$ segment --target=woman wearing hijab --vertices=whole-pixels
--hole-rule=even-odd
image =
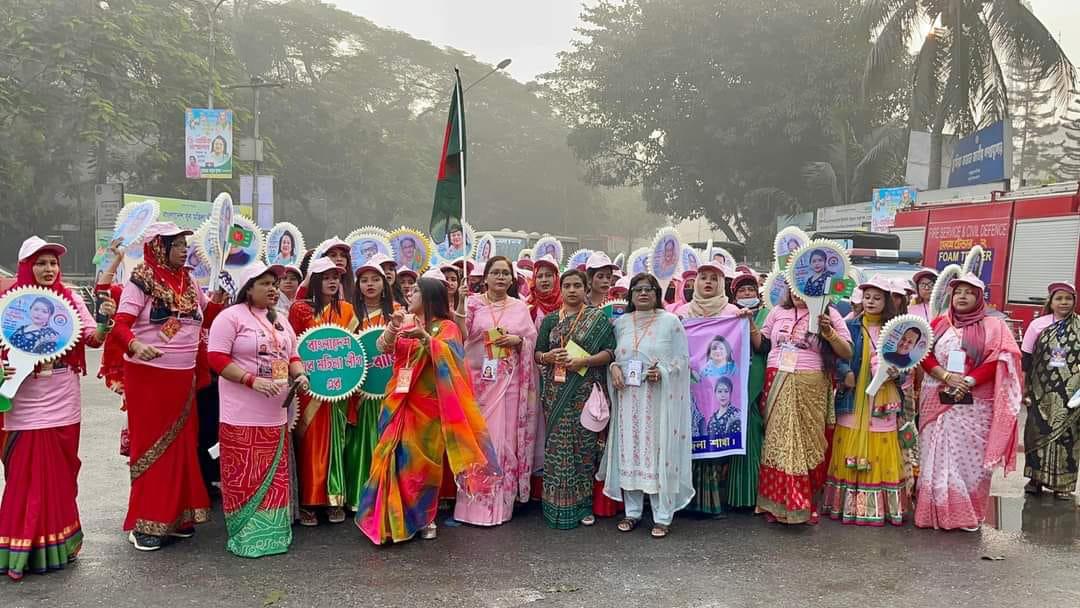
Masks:
[[[640,522],[644,512],[644,498],[648,493],[653,517],[652,537],[667,537],[675,513],[688,505],[694,496],[691,466],[691,434],[689,348],[685,331],[678,317],[663,310],[659,283],[651,274],[640,273],[631,280],[631,300],[626,313],[615,322],[616,360],[609,367],[609,393],[612,397],[608,442],[596,478],[605,482],[604,491],[609,498],[624,501],[625,517],[616,526],[620,532],[631,532]]]
[[[611,361],[615,343],[611,324],[601,310],[586,304],[586,274],[572,268],[560,277],[563,305],[560,311],[547,315],[542,322],[537,343],[536,360],[540,367],[541,400],[545,421],[544,462],[550,465],[544,469],[542,498],[544,518],[550,528],[571,529],[580,525],[591,526],[597,521],[593,509],[593,486],[598,454],[597,429],[602,430],[606,421],[598,421],[592,430],[582,425],[582,413],[595,387],[606,386],[605,366]],[[573,355],[566,348],[572,343],[585,352]]]
[[[48,291],[67,301],[79,315],[82,334],[73,337],[75,346],[59,359],[39,365],[21,384],[11,401],[11,409],[1,417],[0,451],[6,482],[0,507],[0,573],[14,580],[20,580],[27,571],[41,573],[61,569],[80,552],[83,537],[77,503],[81,414],[80,376],[86,373],[85,347],[97,348],[103,344],[112,326],[111,320],[98,325],[81,299],[63,284],[60,260],[67,250],[63,245],[47,242],[35,236],[25,240],[20,248],[16,282],[10,289],[34,287]],[[99,313],[110,319],[115,311],[115,302],[106,296],[99,305]],[[7,362],[5,355],[0,378],[9,378],[14,372]]]
[[[558,265],[552,256],[543,256],[534,263],[533,284],[527,302],[532,317],[538,329],[548,314],[559,311],[562,305],[560,278]]]
[[[456,324],[451,320],[445,283],[426,277],[420,279],[411,295],[408,322],[403,311],[395,311],[378,342],[379,352],[394,354],[394,372],[389,384],[391,392],[383,401],[379,419],[380,435],[355,522],[365,536],[377,545],[408,540],[418,533],[425,539],[435,539],[439,489],[442,480],[444,454],[455,482],[464,494],[475,497],[492,494],[498,486],[498,461],[468,378],[461,335]]]
[[[985,515],[993,469],[1002,465],[1007,473],[1015,468],[1017,417],[1022,399],[1020,377],[1021,369],[1020,352],[1008,327],[1002,319],[986,315],[985,286],[978,277],[970,273],[950,282],[952,292],[949,311],[933,321],[935,343],[931,353],[921,364],[927,375],[923,385],[920,406],[920,475],[918,480],[915,523],[917,527],[977,531]]]
[[[824,496],[824,509],[831,518],[849,524],[869,526],[902,525],[908,505],[904,484],[904,464],[898,439],[898,414],[902,408],[903,397],[895,369],[890,367],[890,377],[873,397],[865,392],[880,365],[889,365],[878,359],[876,346],[881,340],[881,327],[896,316],[893,300],[890,296],[890,281],[876,274],[871,280],[860,285],[863,293],[863,313],[846,324],[853,339],[853,355],[850,360],[840,362],[836,371],[841,384],[836,400],[836,429],[832,441],[831,456]]]
[[[492,495],[474,496],[459,490],[453,518],[461,522],[482,526],[499,525],[511,519],[515,502],[527,502],[531,496],[530,479],[533,469],[538,413],[533,355],[537,333],[527,305],[509,294],[514,281],[512,263],[504,256],[494,256],[485,264],[483,277],[487,288],[486,293],[468,297],[465,342],[466,360],[474,391],[487,425],[503,474],[500,485]]]
[[[674,313],[682,319],[719,318],[741,316],[748,316],[753,313],[748,310],[744,312],[729,301],[724,289],[724,274],[721,265],[707,260],[698,267],[691,301],[680,306]],[[727,494],[727,477],[728,461],[724,458],[694,459],[692,465],[692,475],[695,495],[687,510],[715,516],[723,515]],[[715,380],[726,372],[733,373],[734,364],[730,346],[720,338],[715,342],[717,351],[723,350],[726,354],[723,365],[713,365],[710,369],[715,369],[715,373],[704,372]],[[710,356],[713,351],[712,343],[709,348]]]
[[[1022,347],[1023,367],[1026,373],[1026,390],[1027,418],[1024,431],[1025,461],[1024,476],[1031,478],[1025,490],[1038,495],[1044,487],[1053,492],[1056,498],[1071,500],[1077,480],[1078,462],[1080,458],[1080,408],[1067,408],[1067,403],[1080,386],[1076,363],[1080,360],[1080,319],[1075,312],[1076,290],[1070,283],[1056,282],[1048,286],[1048,297],[1042,316],[1032,322],[1024,334]]]
[[[198,460],[198,416],[195,399],[197,389],[209,383],[208,371],[197,364],[202,334],[222,307],[217,303],[209,303],[184,264],[187,253],[186,236],[193,234],[170,222],[151,225],[142,263],[135,268],[121,298],[116,319],[116,335],[126,346],[124,375],[129,427],[131,491],[124,529],[138,551],[159,550],[167,537],[188,538],[194,534],[194,525],[208,522],[210,503]]]
[[[300,523],[305,526],[317,526],[318,520],[315,509],[326,508],[329,523],[341,523],[345,521],[345,490],[344,456],[348,401],[328,403],[315,398],[307,392],[299,395],[299,418],[295,429],[296,453],[299,487]],[[307,280],[307,299],[295,302],[289,314],[289,322],[297,336],[318,325],[333,324],[352,332],[359,326],[352,304],[344,298],[340,268],[329,258],[319,258],[312,262]]]
[[[306,389],[307,378],[297,351],[297,337],[290,326],[279,317],[275,308],[278,281],[285,271],[281,265],[269,266],[257,261],[243,271],[236,303],[217,316],[209,332],[208,359],[211,367],[219,376],[220,412],[219,439],[222,501],[228,538],[225,548],[236,556],[253,558],[285,553],[292,541],[291,490],[289,456],[291,444],[285,400],[290,379]]]

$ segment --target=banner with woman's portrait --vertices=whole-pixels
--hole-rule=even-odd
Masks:
[[[729,317],[725,318],[691,319],[684,321],[690,351],[692,459],[707,459],[746,454],[745,438],[747,419],[747,401],[750,358],[749,324],[746,318]]]

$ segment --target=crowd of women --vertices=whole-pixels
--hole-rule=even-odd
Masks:
[[[909,287],[877,276],[864,281],[846,319],[831,305],[812,328],[806,303],[789,293],[771,310],[761,306],[759,275],[708,261],[665,288],[648,272],[627,277],[600,251],[581,268],[562,269],[554,259],[463,261],[434,268],[419,276],[379,254],[354,268],[346,242],[331,242],[296,266],[252,265],[241,278],[236,298],[203,293],[184,266],[190,233],[166,222],[152,225],[140,263],[123,286],[111,284],[116,265],[102,276],[97,317],[62,281],[63,246],[32,237],[20,249],[16,287],[35,286],[67,299],[83,321],[77,346],[59,359],[39,366],[19,388],[3,421],[2,451],[6,482],[0,512],[0,570],[11,578],[61,568],[78,554],[83,540],[76,501],[82,377],[87,371],[85,349],[105,346],[99,376],[122,398],[127,420],[122,449],[129,459],[130,493],[123,527],[136,550],[153,551],[190,536],[211,516],[211,494],[219,487],[230,552],[245,558],[284,553],[292,541],[293,527],[352,521],[375,545],[437,536],[437,510],[452,506],[452,521],[491,527],[510,521],[518,505],[539,499],[546,524],[559,530],[594,525],[602,517],[617,517],[613,528],[628,534],[651,512],[651,537],[666,537],[679,510],[711,516],[742,508],[782,524],[815,524],[821,513],[847,524],[978,530],[986,511],[992,470],[1014,468],[1019,407],[1029,406],[1025,433],[1027,490],[1069,497],[1076,482],[1080,410],[1067,403],[1080,386],[1080,327],[1072,285],[1050,284],[1045,314],[1031,325],[1019,347],[1004,321],[986,309],[983,283],[971,274],[952,280],[948,311],[931,321],[935,336],[929,355],[911,374],[888,368],[888,382],[872,397],[865,390],[880,366],[876,346],[883,324],[904,311],[924,315],[937,273],[924,269]],[[746,318],[752,347],[749,366],[746,455],[691,460],[690,353],[683,320],[725,317]],[[296,336],[325,323],[356,332],[384,326],[377,349],[394,363],[386,397],[324,402],[310,395]],[[615,298],[626,298],[625,314],[612,319],[599,306]],[[295,429],[285,407],[297,387]]]

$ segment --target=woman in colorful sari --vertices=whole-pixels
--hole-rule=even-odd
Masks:
[[[1066,404],[1078,389],[1080,357],[1080,320],[1075,311],[1076,289],[1068,283],[1058,282],[1048,286],[1048,299],[1044,308],[1044,315],[1032,322],[1024,336],[1022,348],[1023,365],[1027,379],[1027,417],[1024,433],[1025,459],[1025,476],[1031,478],[1026,490],[1037,495],[1044,487],[1055,493],[1055,498],[1070,500],[1077,481],[1078,461],[1080,457],[1080,408],[1068,408]]]
[[[340,523],[346,520],[344,511],[346,488],[344,468],[344,458],[348,400],[331,403],[318,400],[306,392],[299,395],[299,418],[295,430],[296,452],[299,485],[300,523],[305,526],[318,526],[318,518],[315,509],[326,508],[329,523]],[[308,299],[297,301],[290,310],[289,321],[297,337],[316,325],[333,324],[352,332],[359,326],[352,304],[343,297],[341,278],[342,272],[329,258],[318,258],[311,263],[307,280]]]
[[[853,339],[853,358],[838,364],[837,371],[842,384],[836,402],[836,425],[824,497],[824,509],[831,518],[847,524],[870,526],[901,525],[908,508],[903,459],[899,445],[897,415],[903,406],[902,383],[894,367],[889,367],[890,377],[874,396],[867,395],[866,390],[880,365],[889,363],[878,360],[876,344],[880,341],[881,327],[895,316],[889,281],[879,274],[861,286],[863,293],[863,314],[846,324]]]
[[[290,447],[287,408],[283,407],[290,378],[306,388],[307,378],[297,352],[297,337],[290,326],[279,318],[275,309],[278,281],[285,271],[281,265],[268,267],[257,261],[243,271],[236,303],[218,315],[210,329],[208,351],[209,365],[219,376],[220,413],[219,438],[222,501],[228,537],[226,549],[237,556],[254,558],[287,552],[292,539],[291,523],[289,452]]]
[[[468,297],[465,335],[466,360],[474,391],[491,437],[503,476],[494,494],[473,496],[459,490],[454,513],[455,520],[479,526],[499,525],[511,519],[515,501],[525,503],[530,499],[530,477],[534,470],[533,466],[538,414],[533,356],[537,332],[526,304],[508,294],[514,280],[512,265],[506,257],[496,256],[489,259],[484,269],[485,293]]]
[[[615,322],[616,361],[609,366],[609,391],[612,398],[609,438],[597,478],[605,483],[605,494],[610,498],[624,501],[625,517],[616,526],[620,532],[631,532],[643,517],[645,494],[649,495],[653,518],[652,537],[662,538],[668,535],[675,512],[686,507],[694,496],[691,468],[691,438],[689,348],[686,334],[678,317],[663,310],[660,285],[653,275],[641,272],[631,280],[631,299],[626,313]]]
[[[39,365],[20,385],[11,402],[11,410],[1,417],[0,449],[6,482],[0,507],[0,572],[15,580],[21,579],[26,571],[41,573],[61,569],[79,554],[83,537],[77,503],[81,414],[80,376],[86,373],[85,348],[101,347],[112,323],[97,324],[82,300],[63,284],[59,260],[67,251],[63,245],[47,242],[35,236],[25,240],[20,248],[16,282],[11,288],[34,287],[51,292],[71,304],[81,320],[81,334],[73,337],[75,346],[59,359]],[[109,298],[103,298],[98,311],[107,318],[113,315],[117,305]],[[0,383],[14,373],[4,352],[3,367],[0,371]]]
[[[606,388],[605,366],[612,361],[615,343],[611,324],[600,309],[585,306],[587,276],[579,270],[569,270],[559,279],[563,303],[561,310],[547,315],[541,324],[535,357],[540,365],[541,402],[545,421],[543,496],[543,514],[548,526],[557,529],[573,529],[580,524],[590,526],[596,523],[592,508],[594,479],[598,454],[597,433],[584,427],[581,422],[582,412],[595,386]],[[572,355],[567,348],[572,343],[588,354]]]
[[[812,333],[809,326],[809,312],[804,301],[792,295],[789,290],[780,306],[771,309],[760,332],[751,333],[751,342],[759,352],[768,351],[765,387],[765,431],[759,475],[757,510],[766,514],[766,520],[788,524],[818,523],[818,514],[814,509],[813,501],[825,478],[827,444],[825,426],[837,358],[846,359],[852,355],[851,337],[841,316],[831,305],[819,318],[818,332]]]
[[[198,460],[198,413],[196,407],[197,380],[206,374],[205,367],[196,368],[203,327],[208,327],[222,306],[207,299],[184,266],[187,255],[186,236],[192,233],[169,222],[151,225],[142,263],[133,270],[129,283],[125,286],[116,318],[116,336],[126,344],[125,372],[125,395],[128,411],[131,489],[124,530],[130,532],[129,539],[139,551],[159,550],[167,537],[188,538],[194,534],[194,525],[208,522],[210,503]],[[214,299],[225,300],[221,292]]]
[[[380,353],[394,353],[394,373],[389,383],[391,392],[383,401],[379,422],[380,435],[355,521],[364,535],[377,545],[408,540],[419,532],[424,539],[435,539],[437,532],[435,520],[445,455],[454,478],[464,494],[478,496],[496,491],[498,481],[497,458],[467,376],[460,332],[450,317],[445,283],[423,277],[412,292],[408,321],[402,311],[395,311],[378,344]]]
[[[924,382],[920,407],[920,474],[917,486],[915,525],[922,528],[978,530],[985,516],[993,469],[1000,464],[1007,473],[1014,469],[1018,413],[1022,399],[1020,351],[1005,321],[986,314],[985,286],[979,278],[969,273],[950,282],[952,293],[949,311],[933,321],[935,341],[931,354],[921,364],[927,375]]]
[[[345,507],[354,513],[359,507],[361,494],[369,474],[373,450],[378,439],[378,419],[382,398],[371,399],[359,397],[349,400],[343,463],[345,479]],[[394,310],[399,308],[393,300],[392,292],[381,266],[389,257],[376,253],[356,270],[356,289],[353,308],[359,321],[358,332],[387,325]]]
[[[764,431],[760,403],[766,368],[766,354],[752,349],[748,376],[747,415],[746,435],[744,439],[747,454],[726,457],[728,468],[726,505],[732,508],[752,508],[756,505],[761,451]],[[751,273],[742,273],[733,278],[731,286],[735,299],[735,305],[742,311],[750,311],[752,318],[750,331],[752,335],[759,332],[769,311],[760,304],[758,278]]]
[[[534,272],[530,291],[527,302],[532,318],[538,332],[544,320],[549,314],[560,311],[563,303],[562,299],[558,264],[550,254],[540,258],[533,263]],[[542,480],[545,448],[543,441],[537,441],[533,464],[534,472],[531,478],[531,496],[534,501],[542,498]],[[545,415],[538,415],[536,437],[546,437]],[[534,382],[539,388],[539,376]],[[539,374],[540,370],[538,366],[535,373]]]
[[[724,288],[724,276],[722,267],[715,262],[707,261],[699,266],[695,275],[694,290],[690,302],[680,306],[675,312],[682,319],[719,318],[750,315],[750,310],[745,313],[729,301]],[[727,458],[693,459],[692,472],[695,493],[693,500],[687,508],[693,512],[722,517],[727,494],[727,475],[728,463]],[[712,378],[712,383],[721,376],[736,373],[730,346],[721,338],[709,346],[710,360],[702,370],[703,375]],[[723,352],[723,361],[719,366],[711,359],[714,352]]]

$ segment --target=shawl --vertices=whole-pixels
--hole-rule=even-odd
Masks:
[[[729,303],[728,296],[723,292],[723,288],[721,285],[719,295],[708,298],[701,295],[700,283],[696,282],[695,289],[692,300],[683,310],[684,314],[684,318],[699,318],[723,316],[728,316],[723,314]]]
[[[168,266],[168,253],[165,249],[165,237],[157,236],[144,244],[144,259],[131,273],[130,282],[138,287],[154,301],[153,306],[167,309],[175,315],[194,317],[199,313],[198,287],[191,278],[188,269],[182,266],[176,270]]]
[[[986,340],[984,325],[981,321],[986,317],[986,304],[983,295],[983,290],[977,289],[977,304],[974,309],[966,313],[961,313],[952,308],[951,302],[948,315],[951,326],[963,330],[963,349],[973,362],[973,367],[980,365],[985,359],[984,347]]]
[[[67,301],[76,312],[80,311],[80,303],[70,288],[64,285],[62,271],[58,268],[56,277],[52,285],[48,286],[39,284],[33,274],[33,267],[41,253],[53,253],[51,252],[40,252],[33,256],[18,263],[16,281],[9,289],[4,291],[1,295],[13,289],[24,287],[35,287],[53,292]],[[72,373],[85,374],[86,368],[85,343],[80,339],[70,351],[58,360],[74,372]],[[84,335],[89,328],[83,328]]]
[[[558,276],[556,275],[553,288],[546,293],[542,293],[536,287],[534,278],[527,302],[533,320],[542,319],[548,315],[561,309],[562,303],[561,285]]]
[[[1006,473],[1014,470],[1017,438],[1017,414],[1019,413],[1023,390],[1021,379],[1020,350],[1004,320],[986,316],[979,324],[986,339],[980,349],[984,355],[981,361],[996,362],[994,382],[976,386],[972,393],[976,400],[990,401],[992,409],[991,427],[987,437],[987,446],[982,466],[989,470],[999,464],[1003,465]],[[940,384],[936,382],[924,383],[919,419],[920,431],[954,406],[941,403],[939,391]],[[937,352],[937,345],[952,326],[950,315],[943,315],[934,320],[932,326],[935,336],[939,337],[935,347],[935,356],[942,358],[948,356],[946,352]],[[970,326],[962,331],[966,339]]]
[[[634,420],[626,418],[620,405],[623,400],[633,398],[646,398],[657,413],[655,442],[659,500],[666,512],[674,513],[688,505],[695,493],[692,482],[690,377],[688,340],[681,322],[675,315],[657,309],[654,325],[649,332],[650,339],[642,341],[634,353],[635,314],[626,314],[615,321],[615,329],[617,344],[616,361],[623,364],[632,359],[657,361],[661,379],[655,387],[645,383],[638,387],[628,387],[618,392],[608,379],[612,408],[608,441],[596,478],[604,483],[604,494],[617,501],[622,501],[619,465],[621,448],[618,430],[623,425],[637,424]]]

